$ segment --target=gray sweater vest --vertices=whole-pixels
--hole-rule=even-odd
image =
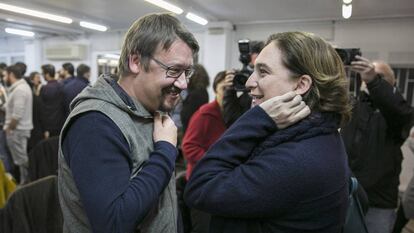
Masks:
[[[120,129],[128,143],[131,151],[130,156],[132,163],[132,170],[130,179],[138,175],[143,164],[148,158],[150,153],[153,149],[153,141],[152,137],[153,129],[153,121],[152,117],[142,106],[139,102],[134,101],[137,110],[131,110],[122,100],[113,89],[106,81],[107,77],[101,77],[93,87],[87,87],[72,103],[72,107],[74,107],[64,125],[61,135],[59,145],[59,157],[58,188],[59,196],[62,212],[64,219],[64,232],[83,233],[92,232],[88,219],[85,212],[75,183],[70,169],[67,164],[62,151],[62,137],[66,132],[73,120],[77,116],[83,113],[91,111],[98,111],[109,117]],[[174,175],[159,198],[158,205],[154,206],[142,222],[138,225],[137,232],[146,233],[173,233],[177,232],[177,204]]]

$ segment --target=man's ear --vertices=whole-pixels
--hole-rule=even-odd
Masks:
[[[295,93],[299,95],[302,95],[308,92],[312,85],[312,78],[308,75],[303,75],[299,77],[297,81],[297,86],[295,90]]]
[[[141,68],[140,60],[140,56],[135,54],[133,54],[129,56],[128,64],[129,68],[132,73],[137,74],[140,72]]]

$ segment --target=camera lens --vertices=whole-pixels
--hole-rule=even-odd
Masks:
[[[239,71],[240,72],[236,72],[233,81],[233,86],[236,91],[245,91],[246,89],[245,85],[250,75],[245,72]]]

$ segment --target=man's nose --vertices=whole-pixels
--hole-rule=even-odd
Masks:
[[[185,76],[185,72],[183,72],[176,80],[174,83],[174,87],[175,86],[178,88],[182,90],[187,89],[188,84]]]

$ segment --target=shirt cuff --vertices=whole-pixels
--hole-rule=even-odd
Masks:
[[[162,154],[174,159],[174,162],[178,154],[178,151],[176,147],[170,143],[166,141],[159,141],[154,144],[154,151],[156,151],[162,153]]]

